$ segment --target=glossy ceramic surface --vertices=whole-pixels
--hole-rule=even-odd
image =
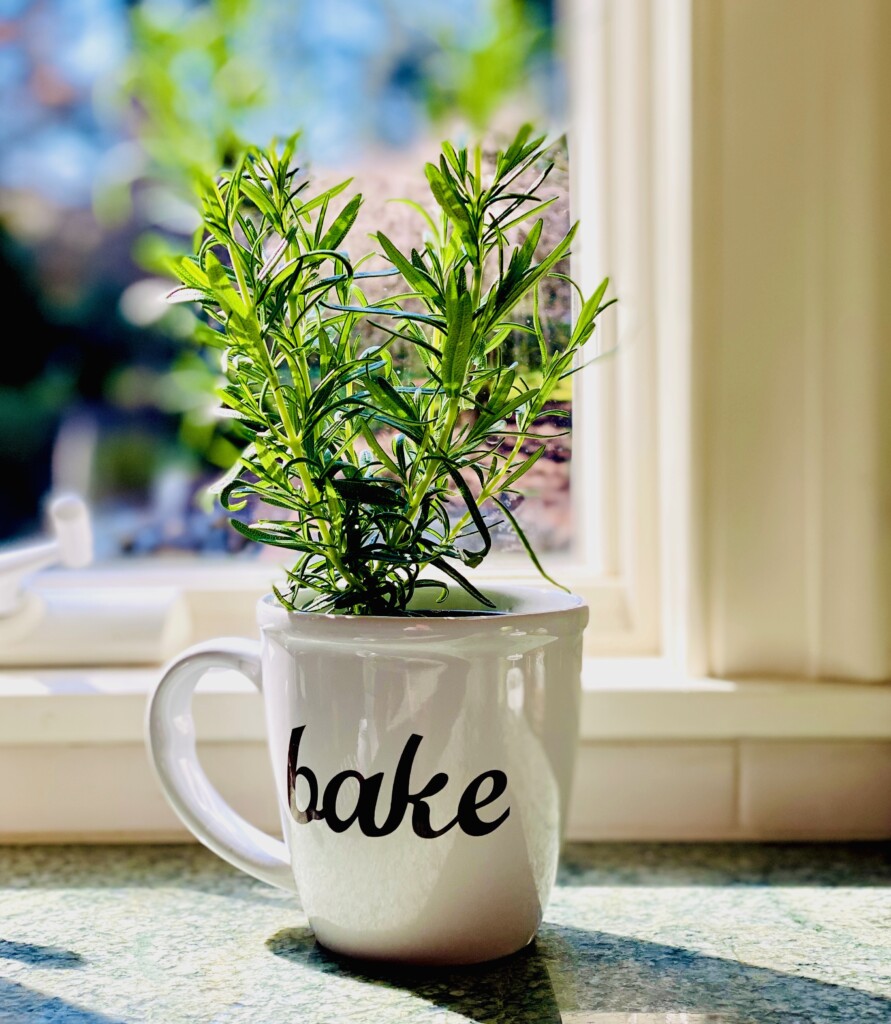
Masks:
[[[244,641],[201,645],[173,663],[159,686],[149,713],[150,748],[162,785],[183,820],[209,847],[248,872],[285,888],[295,884],[318,940],[336,951],[359,957],[433,963],[472,963],[505,955],[525,946],[536,932],[553,883],[574,760],[578,722],[581,637],[588,611],[577,597],[514,587],[492,594],[504,615],[462,617],[362,618],[287,612],[270,597],[260,602],[261,654]],[[210,664],[238,667],[263,689],[271,756],[287,849],[242,821],[213,792],[195,760],[188,703],[195,681]]]

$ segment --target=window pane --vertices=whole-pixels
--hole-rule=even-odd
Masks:
[[[387,199],[401,195],[428,205],[423,166],[442,135],[458,133],[468,117],[491,125],[485,138],[492,151],[506,129],[529,117],[559,125],[551,6],[534,0],[473,0],[441,5],[382,0],[330,0],[325,4],[248,0],[226,4],[154,2],[131,5],[121,0],[24,0],[6,7],[0,26],[0,249],[4,305],[25,328],[13,334],[0,379],[0,422],[5,430],[0,538],[36,530],[40,499],[52,488],[85,492],[94,507],[101,556],[236,553],[257,557],[203,493],[238,453],[225,424],[213,415],[216,369],[189,342],[192,320],[186,309],[165,307],[161,298],[170,286],[159,271],[164,253],[186,249],[196,222],[187,197],[192,166],[210,168],[231,149],[231,133],[259,142],[303,128],[303,148],[321,185],[352,174],[366,201],[350,245],[363,245],[370,231],[383,230],[405,250],[421,232],[416,213]],[[569,473],[571,445],[566,421],[554,415],[541,424],[548,450],[529,474],[515,514],[539,550],[564,550],[570,539]],[[543,243],[552,245],[569,226],[566,145],[556,144],[549,193],[559,198],[547,211]],[[542,292],[542,314],[554,345],[566,338],[570,315],[569,286],[554,279]],[[508,343],[530,384],[535,382],[538,347],[517,330]],[[494,530],[500,549],[519,550],[511,530]],[[569,381],[554,410],[569,412]]]

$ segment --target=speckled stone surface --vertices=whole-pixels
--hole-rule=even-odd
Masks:
[[[29,847],[0,849],[0,1022],[99,1024],[118,1022],[293,1024],[502,1022],[588,1024],[867,1024],[891,1021],[891,846],[875,844],[840,846],[617,845],[570,846],[539,940],[522,954],[488,966],[450,971],[391,969],[346,963],[318,947],[291,898],[240,875],[199,847]]]

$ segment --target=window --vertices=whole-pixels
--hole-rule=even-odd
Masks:
[[[423,165],[436,138],[427,114],[474,83],[499,97],[491,82],[471,82],[459,68],[444,73],[432,64],[437,51],[459,65],[463,53],[440,38],[462,32],[473,12],[400,12],[389,3],[363,4],[359,22],[327,13],[290,15],[291,6],[272,1],[226,6],[184,4],[176,21],[170,5],[148,1],[134,10],[132,53],[125,47],[126,6],[112,3],[71,26],[79,64],[62,44],[69,4],[24,4],[9,25],[9,110],[0,180],[4,198],[8,269],[15,279],[31,274],[34,322],[41,339],[32,359],[17,368],[4,397],[23,420],[20,433],[35,436],[35,422],[44,421],[45,437],[30,459],[52,467],[53,484],[91,495],[105,558],[228,551],[244,545],[222,515],[195,502],[197,491],[232,461],[238,449],[212,413],[215,370],[187,346],[191,315],[159,301],[172,284],[156,274],[165,248],[187,246],[194,221],[184,188],[193,166],[209,172],[223,159],[233,129],[258,142],[301,125],[318,184],[333,184],[349,173],[366,200],[352,243],[372,247],[367,232],[382,227],[400,244],[420,234],[415,213],[385,201],[401,194],[429,203]],[[550,478],[541,468],[532,482],[534,513],[520,512],[546,548],[569,545],[568,446],[555,439],[549,453]],[[519,29],[527,38],[527,56],[540,58],[546,79],[553,31],[547,10],[536,16],[522,4],[508,4],[502,13],[482,2],[476,16],[496,21],[480,29],[496,37]],[[569,226],[566,148],[557,143],[551,184],[560,201],[547,213],[547,234],[557,237]],[[46,488],[46,473],[15,508],[5,509],[4,534],[33,527],[38,499]],[[570,318],[569,287],[555,280],[544,299],[559,338]],[[535,351],[518,331],[511,341],[522,366]],[[114,96],[115,110],[96,109],[96,89]],[[472,116],[480,100],[458,97],[458,105]],[[90,56],[108,38],[114,41],[100,62]],[[388,38],[388,21],[395,19],[403,38]],[[275,99],[250,100],[249,93],[261,87]],[[64,17],[49,24],[45,11],[55,7]],[[229,78],[242,74],[242,96]],[[570,383],[561,403],[569,407]]]
[[[548,4],[480,2],[467,11],[406,11],[391,3],[364,4],[360,23],[335,17],[331,4],[311,27],[325,39],[295,82],[289,70],[304,58],[296,25],[275,0],[258,0],[262,29],[244,43],[238,4],[223,14],[211,4],[174,6],[146,0],[132,11],[110,2],[93,17],[74,18],[64,0],[21,5],[6,34],[9,103],[0,171],[0,249],[19,304],[27,304],[40,338],[1,387],[17,443],[4,457],[23,482],[24,499],[0,510],[4,536],[34,531],[41,496],[52,487],[86,493],[94,507],[99,560],[114,565],[117,579],[135,572],[175,576],[189,590],[236,558],[240,563],[275,555],[246,547],[221,512],[199,498],[204,486],[232,461],[237,450],[210,413],[213,370],[187,345],[188,313],[159,301],[168,286],[157,270],[171,244],[181,246],[194,223],[184,187],[188,163],[225,155],[229,122],[250,134],[292,128],[295,109],[305,111],[307,147],[323,180],[360,154],[355,184],[366,196],[364,219],[396,236],[412,230],[410,210],[383,202],[390,195],[419,196],[426,185],[419,171],[435,134],[425,119],[449,103],[473,118],[479,93],[544,115],[530,94],[559,96],[558,23]],[[635,580],[632,589],[649,596],[631,613],[628,568],[653,541],[651,528],[628,532],[623,486],[637,506],[632,517],[649,521],[653,495],[637,494],[641,482],[623,474],[647,439],[625,436],[617,418],[629,418],[624,381],[638,374],[621,368],[621,358],[580,374],[573,403],[569,384],[558,405],[574,411],[573,431],[565,438],[557,418],[542,427],[555,435],[528,481],[528,496],[516,512],[538,548],[569,585],[586,590],[599,612],[593,632],[622,637],[617,647],[653,648],[656,574]],[[547,211],[547,231],[556,237],[568,225],[571,201],[584,226],[577,264],[589,289],[614,261],[607,238],[618,226],[605,222],[602,192],[609,185],[590,123],[591,103],[574,114],[578,153],[556,145],[551,183],[559,201]],[[590,80],[590,62],[568,53],[572,93],[597,96],[602,118],[611,102],[605,81]],[[485,573],[534,576],[510,530],[495,533],[504,557],[485,566]],[[572,310],[568,287],[556,282],[543,298],[555,337],[565,330]],[[277,102],[253,101],[243,84],[262,65]],[[509,64],[520,52],[526,88],[521,100],[506,95],[520,80]],[[593,172],[600,187],[578,189],[579,200],[570,200],[569,177],[590,182]],[[480,64],[497,58],[504,83],[489,80]],[[223,56],[210,56],[205,41],[211,29],[219,34]],[[621,323],[604,325],[607,346],[627,329]],[[514,340],[521,365],[529,350],[519,332]],[[569,17],[591,19],[586,4],[577,4]],[[70,18],[73,47],[58,46]],[[481,30],[462,45],[467,19]],[[333,83],[316,103],[317,81]],[[240,576],[255,587],[260,568]],[[404,33],[383,33],[394,17]],[[549,121],[562,123],[555,98]]]

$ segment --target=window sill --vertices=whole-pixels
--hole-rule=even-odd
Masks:
[[[182,598],[189,643],[220,637],[256,635],[256,602],[270,590],[270,582],[278,573],[274,562],[234,561],[227,559],[155,559],[112,562],[82,570],[47,571],[40,575],[35,591],[106,589],[177,592]],[[620,578],[598,575],[563,553],[548,560],[548,569],[569,589],[583,597],[590,608],[590,620],[585,632],[585,654],[590,657],[647,656],[657,648],[658,638],[635,619],[625,584]],[[475,584],[482,588],[502,584],[542,586],[541,580],[524,557],[506,555],[494,558],[484,568],[468,571]]]
[[[584,840],[746,840],[883,839],[891,836],[891,687],[795,681],[674,680],[657,659],[586,659],[578,765],[567,826],[568,838]],[[146,695],[159,669],[0,671],[0,772],[15,783],[0,790],[0,842],[161,841],[189,838],[164,801],[149,768],[141,737]],[[213,782],[240,813],[273,833],[279,831],[260,698],[239,675],[220,671],[205,678],[194,702],[202,761]]]
[[[698,680],[674,678],[659,659],[587,658],[584,663],[581,726],[581,742],[709,741],[754,739],[891,740],[891,686],[793,680]],[[0,670],[0,745],[107,744],[141,742],[145,697],[158,675],[158,668],[120,669]],[[233,672],[211,673],[199,688],[195,704],[200,738],[210,742],[262,741],[265,735],[260,699],[248,682]]]

